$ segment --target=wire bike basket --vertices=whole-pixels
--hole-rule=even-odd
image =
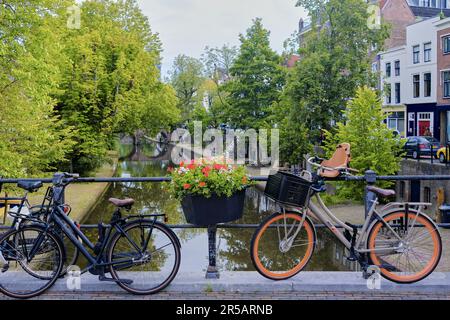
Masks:
[[[303,172],[301,176],[288,172],[280,171],[275,174],[269,176],[264,193],[268,197],[275,201],[287,206],[300,207],[305,208],[308,204],[313,191],[312,188],[313,183],[309,180],[305,178]]]

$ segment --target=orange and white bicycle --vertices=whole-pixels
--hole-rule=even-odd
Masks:
[[[431,274],[439,263],[442,251],[442,241],[437,225],[421,211],[431,203],[390,203],[380,208],[378,198],[394,196],[396,191],[382,189],[375,187],[368,187],[368,191],[375,195],[362,228],[344,222],[337,218],[321,199],[320,194],[325,191],[324,178],[333,178],[350,174],[356,170],[349,169],[350,155],[350,144],[340,144],[330,161],[315,157],[308,160],[311,165],[317,168],[317,173],[304,171],[299,175],[283,172],[270,176],[264,193],[281,205],[282,210],[263,221],[253,236],[251,244],[251,256],[255,267],[260,274],[267,278],[275,280],[284,280],[294,276],[306,267],[314,251],[316,240],[316,232],[311,215],[325,225],[349,251],[348,259],[359,262],[366,278],[370,276],[367,271],[370,266],[377,266],[384,278],[399,283],[411,283],[419,281]]]

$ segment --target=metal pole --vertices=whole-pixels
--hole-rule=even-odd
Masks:
[[[377,179],[376,173],[371,170],[369,170],[365,172],[365,180],[367,184],[365,188],[365,195],[364,199],[365,209],[365,217],[366,219],[368,215],[372,204],[372,201],[375,200],[375,196],[374,193],[367,190],[368,187],[375,184]]]
[[[431,164],[434,164],[434,158],[433,149],[433,145],[430,141],[430,145],[431,159]]]
[[[206,279],[219,279],[220,275],[216,265],[217,248],[216,245],[217,225],[212,225],[214,226],[208,226],[208,245],[209,261],[209,265],[207,269],[206,275]]]

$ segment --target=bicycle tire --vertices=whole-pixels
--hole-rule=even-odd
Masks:
[[[310,219],[306,216],[303,227],[306,232],[307,242],[307,246],[303,257],[298,256],[302,254],[299,250],[297,256],[296,252],[291,252],[292,259],[299,258],[299,262],[295,264],[295,266],[283,272],[276,272],[273,270],[269,270],[268,266],[264,266],[263,260],[268,260],[268,257],[259,255],[263,255],[261,247],[265,242],[267,246],[273,245],[275,242],[273,238],[276,238],[274,233],[269,234],[270,225],[274,225],[278,229],[276,223],[286,218],[295,220],[294,225],[295,227],[295,221],[299,222],[304,218],[301,214],[294,212],[290,212],[285,214],[281,213],[276,213],[270,216],[263,221],[253,235],[251,242],[251,259],[256,270],[263,276],[272,280],[286,280],[296,275],[306,267],[310,260],[314,252],[316,240],[316,234],[314,226]],[[273,265],[275,265],[281,268],[287,259],[285,254],[281,251],[281,244],[279,243],[277,248],[269,250],[267,255],[271,254],[277,250],[281,252],[281,256],[277,261],[271,260]],[[279,232],[277,229],[279,242],[280,238]],[[263,237],[268,239],[263,240]]]
[[[380,233],[384,224],[381,220],[373,224],[368,234],[367,243],[367,249],[372,251],[368,253],[370,263],[379,267],[383,277],[391,281],[398,283],[412,283],[420,281],[430,275],[435,269],[439,263],[442,252],[442,240],[438,228],[430,218],[425,215],[412,210],[408,215],[408,221],[414,221],[414,217],[417,215],[417,221],[423,225],[420,230],[426,230],[430,235],[430,242],[433,248],[430,260],[426,263],[424,268],[411,275],[400,275],[393,272],[400,271],[394,264],[395,262],[391,256],[398,255],[397,263],[400,263],[400,255],[403,253],[399,250],[391,255],[384,255],[388,258],[382,258],[375,252],[377,236],[380,244],[384,236],[384,242],[388,241],[393,242],[388,235],[384,235]],[[401,210],[387,214],[383,218],[387,223],[401,221],[405,216],[405,212]],[[408,254],[411,250],[409,247],[414,245],[414,241],[419,241],[417,237],[413,242],[408,241],[407,247],[402,250]],[[417,255],[413,253],[412,254],[417,261],[422,255]],[[411,262],[408,255],[405,263]],[[387,270],[396,268],[398,270]],[[410,226],[410,233],[413,226]],[[419,246],[424,248],[423,244]],[[424,237],[421,234],[420,238]],[[391,234],[393,233],[388,230]]]
[[[181,259],[180,243],[178,238],[174,232],[164,224],[148,220],[136,220],[127,224],[123,227],[124,233],[125,231],[130,238],[130,232],[132,229],[146,227],[151,229],[153,235],[156,229],[160,231],[169,239],[174,251],[174,263],[172,269],[167,277],[160,283],[148,289],[139,289],[133,288],[129,285],[120,281],[122,277],[118,275],[118,272],[128,268],[121,268],[117,265],[111,264],[110,269],[111,276],[115,279],[120,287],[133,294],[138,295],[148,295],[157,293],[166,288],[173,280],[176,276],[180,267]],[[123,234],[119,232],[116,232],[109,242],[107,253],[107,263],[113,263],[113,254],[115,249]],[[150,276],[151,272],[146,271]],[[142,230],[140,232],[142,235]]]
[[[18,299],[28,299],[40,295],[52,286],[59,277],[63,266],[63,255],[64,257],[63,246],[61,240],[58,236],[42,227],[37,225],[28,225],[16,230],[11,230],[0,236],[0,251],[3,256],[7,256],[11,259],[8,261],[14,261],[11,250],[17,251],[11,244],[16,245],[13,242],[8,240],[11,236],[15,239],[14,235],[20,232],[33,231],[43,234],[51,239],[56,250],[57,262],[56,268],[53,267],[53,275],[50,277],[41,277],[40,280],[49,280],[39,288],[30,292],[25,293],[13,292],[12,290],[5,288],[4,284],[1,281],[5,278],[1,278],[0,282],[0,292],[10,297]],[[2,277],[9,271],[2,271]],[[29,274],[27,270],[24,271]]]

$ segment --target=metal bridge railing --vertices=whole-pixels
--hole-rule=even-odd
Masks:
[[[206,275],[207,278],[219,278],[219,273],[216,264],[216,234],[218,228],[227,229],[255,229],[259,226],[256,224],[222,224],[214,226],[205,227],[201,227],[188,224],[183,225],[168,225],[174,229],[203,229],[207,228],[208,232],[209,264]],[[351,176],[334,179],[326,179],[330,181],[346,181],[365,182],[367,186],[373,185],[378,181],[450,181],[450,175],[409,175],[387,176],[377,176],[375,172],[368,170],[361,176]],[[108,178],[92,178],[80,178],[72,183],[125,183],[129,182],[152,183],[168,182],[172,179],[168,177],[138,177],[120,178],[116,177]],[[21,181],[40,181],[47,184],[52,183],[52,178],[46,178],[40,179],[36,178],[30,179],[0,179],[0,193],[3,184],[15,184]],[[255,176],[250,179],[259,182],[264,182],[268,180],[268,176]],[[80,225],[84,229],[95,229],[99,225]],[[441,223],[439,227],[450,227],[450,223]],[[365,202],[368,203],[370,194],[366,192],[366,197]],[[325,225],[317,224],[316,228],[325,228]],[[0,226],[0,229],[8,229],[10,227]],[[366,205],[366,215],[368,206]]]

